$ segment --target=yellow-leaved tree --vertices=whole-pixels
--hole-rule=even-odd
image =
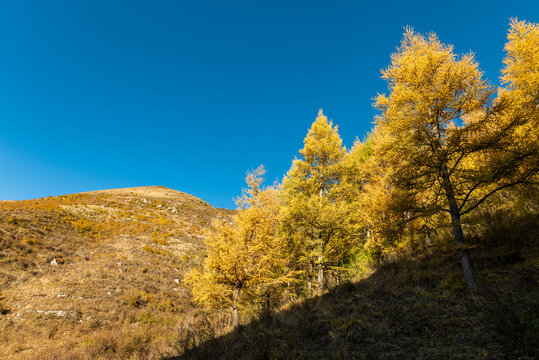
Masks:
[[[232,224],[225,221],[215,223],[215,230],[206,238],[207,256],[201,269],[195,269],[186,275],[185,281],[191,289],[194,301],[208,308],[231,308],[234,327],[238,324],[239,319],[238,310],[241,305],[248,303],[253,304],[265,302],[284,285],[293,281],[293,273],[287,270],[287,248],[282,238],[278,236],[279,212],[281,205],[279,191],[274,187],[262,188],[264,168],[260,167],[246,175],[247,188],[237,202],[239,208]]]
[[[507,54],[504,60],[505,67],[502,73],[502,81],[508,86],[508,90],[514,101],[519,103],[519,107],[527,111],[532,111],[536,117],[539,103],[539,24],[513,19],[510,25],[510,29],[508,35],[508,41],[505,46]]]
[[[342,180],[344,170],[343,161],[346,151],[336,128],[320,110],[304,141],[304,147],[300,152],[301,158],[294,160],[291,168],[284,179],[282,189],[285,206],[284,211],[284,224],[292,253],[296,254],[295,267],[304,271],[307,277],[307,292],[312,294],[312,280],[316,271],[318,293],[323,291],[327,279],[325,275],[329,270],[337,276],[342,265],[353,252],[356,244],[355,219],[351,205],[352,194]]]
[[[499,97],[510,104],[509,111],[505,115],[504,124],[515,127],[509,142],[505,146],[513,151],[508,154],[510,162],[512,157],[522,158],[524,164],[520,168],[520,172],[533,171],[537,174],[539,146],[539,24],[512,19],[507,42],[505,46],[506,54],[504,61],[505,67],[502,72],[502,82],[506,87],[500,91]]]
[[[389,174],[381,160],[373,158],[374,135],[372,134],[363,142],[357,140],[345,157],[346,172],[345,181],[353,186],[356,190],[354,205],[356,209],[355,215],[359,221],[361,232],[364,239],[363,243],[365,249],[378,264],[385,253],[395,241],[398,234],[397,228],[400,224],[400,214],[391,211],[393,187],[389,181]]]
[[[460,218],[481,204],[486,198],[501,189],[528,181],[536,170],[523,166],[533,154],[523,151],[512,142],[513,136],[522,119],[510,115],[511,103],[503,97],[494,98],[495,88],[483,79],[473,54],[455,55],[452,46],[442,44],[434,33],[424,36],[407,28],[399,50],[391,56],[391,65],[382,72],[382,77],[388,81],[389,95],[377,95],[376,106],[382,113],[376,120],[374,148],[375,157],[382,163],[389,176],[389,181],[396,191],[398,201],[409,220],[445,212],[450,216],[455,241],[468,286],[474,290],[479,286],[469,258]]]

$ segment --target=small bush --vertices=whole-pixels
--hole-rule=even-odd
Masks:
[[[11,312],[11,308],[10,310],[0,299],[0,315],[6,315],[10,313]]]
[[[123,297],[124,301],[126,304],[134,307],[137,308],[145,307],[150,301],[152,301],[154,296],[143,291],[144,292],[137,293],[133,293],[126,295]]]
[[[154,254],[169,256],[173,254],[165,250],[159,249],[156,248],[148,245],[144,245],[142,249],[147,252]]]
[[[151,241],[156,244],[167,246],[169,245],[167,238],[169,236],[158,232],[153,232],[151,237]]]
[[[39,246],[41,244],[39,240],[35,239],[27,238],[26,237],[22,239],[22,243],[27,245],[34,246]]]

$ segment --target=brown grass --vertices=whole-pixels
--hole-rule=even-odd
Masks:
[[[445,246],[433,247],[426,253],[402,255],[383,264],[373,274],[362,280],[339,285],[321,296],[290,303],[274,315],[254,319],[244,315],[243,325],[229,333],[219,334],[223,326],[215,316],[201,317],[196,325],[181,331],[178,340],[179,348],[185,349],[184,356],[172,359],[539,359],[539,249],[538,234],[539,212],[537,208],[519,212],[491,206],[486,214],[474,218],[476,226],[467,226],[467,237],[474,240],[475,246],[469,251],[481,283],[481,291],[473,294],[467,289],[457,252]]]
[[[190,303],[188,291],[181,281],[184,271],[200,258],[203,248],[203,237],[197,229],[207,229],[213,218],[227,216],[230,212],[213,208],[199,199],[183,193],[160,187],[122,189],[21,201],[0,202],[0,358],[13,359],[155,359],[176,353],[170,336],[175,335],[178,322],[189,317],[193,309]]]
[[[533,359],[538,357],[539,311],[539,273],[533,259],[506,262],[500,266],[495,259],[495,251],[483,255],[476,251],[473,257],[477,262],[490,263],[479,272],[482,279],[489,278],[489,282],[482,292],[475,294],[469,293],[460,270],[457,256],[436,254],[414,259],[402,259],[385,265],[368,278],[355,283],[346,283],[338,286],[321,296],[289,304],[276,314],[247,322],[229,334],[217,334],[223,325],[214,319],[200,321],[193,327],[184,329],[178,340],[179,347],[186,350],[182,356],[168,359],[394,359]]]

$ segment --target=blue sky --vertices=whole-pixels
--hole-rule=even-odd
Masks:
[[[4,0],[0,4],[0,199],[23,199],[110,188],[150,185],[163,185],[198,196],[215,206],[233,208],[233,198],[241,193],[245,172],[263,163],[268,168],[268,182],[282,178],[302,144],[302,140],[320,108],[336,123],[346,146],[350,147],[356,137],[363,138],[372,126],[373,115],[372,98],[387,88],[379,71],[388,65],[390,55],[398,45],[405,26],[410,25],[420,32],[435,31],[443,42],[453,44],[457,53],[473,51],[487,77],[497,83],[504,53],[503,48],[510,18],[514,17],[535,22],[539,21],[539,1],[454,1],[448,2],[354,1],[46,1]]]

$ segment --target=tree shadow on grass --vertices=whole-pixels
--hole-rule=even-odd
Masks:
[[[417,259],[403,259],[383,266],[368,278],[355,283],[344,283],[319,296],[291,305],[270,317],[262,318],[241,326],[224,336],[211,336],[197,346],[193,346],[178,357],[167,359],[429,359],[447,358],[452,359],[531,358],[536,357],[539,295],[537,268],[516,263],[500,265],[476,251],[475,260],[484,266],[483,273],[489,276],[489,288],[481,293],[472,294],[466,289],[457,256],[429,256]]]

